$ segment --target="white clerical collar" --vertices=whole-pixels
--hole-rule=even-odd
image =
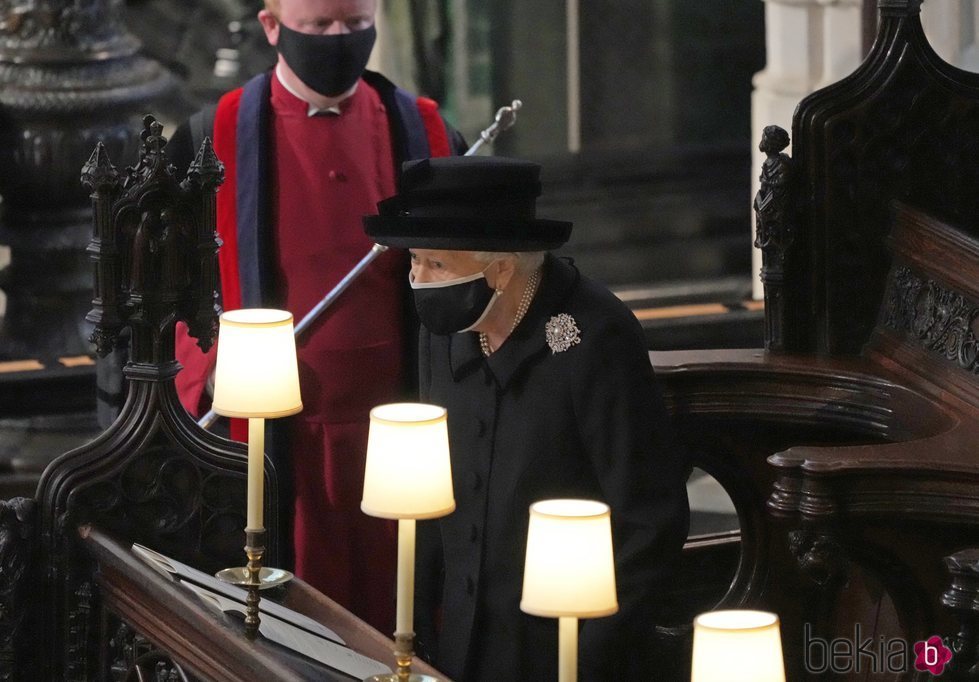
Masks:
[[[312,117],[322,113],[327,114],[341,115],[341,108],[337,105],[321,109],[317,107],[304,98],[301,94],[291,87],[283,76],[281,70],[281,64],[276,64],[275,73],[279,81],[288,92],[297,98],[307,103],[308,107],[307,116]]]

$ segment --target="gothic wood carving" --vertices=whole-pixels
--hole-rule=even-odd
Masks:
[[[30,633],[25,626],[31,596],[36,586],[34,578],[34,557],[36,541],[36,506],[33,499],[15,498],[8,501],[0,501],[0,593],[0,682],[11,682],[15,679],[13,671],[18,668],[21,649],[30,641]]]
[[[800,530],[789,532],[789,547],[792,554],[796,559],[802,572],[817,585],[824,587],[837,583],[846,576],[848,562],[846,554],[841,545],[833,538],[832,534]]]
[[[217,252],[215,193],[223,178],[223,168],[206,139],[182,182],[168,159],[161,125],[151,116],[146,116],[138,162],[121,173],[114,168],[104,145],[99,144],[82,170],[82,180],[91,192],[95,231],[88,251],[95,263],[95,295],[88,318],[94,325],[93,340],[102,352],[111,349],[121,331],[131,331],[131,359],[124,371],[129,381],[127,397],[120,416],[97,440],[61,456],[45,471],[38,488],[40,585],[37,629],[48,651],[65,651],[65,657],[47,656],[35,663],[42,679],[93,680],[99,664],[99,593],[92,579],[94,567],[77,540],[77,527],[86,522],[126,540],[136,541],[208,571],[242,563],[247,458],[245,445],[225,440],[201,429],[180,405],[173,381],[180,368],[173,355],[176,322],[185,321],[204,349],[214,342],[219,309],[216,302]],[[267,504],[271,511],[268,528],[276,528],[277,487],[271,465],[267,465]],[[270,563],[278,561],[278,536],[269,535]],[[151,669],[162,663],[166,679],[177,673],[161,659],[152,659]]]
[[[101,356],[111,352],[122,328],[135,325],[149,332],[134,340],[133,361],[138,364],[160,364],[164,347],[153,347],[168,326],[172,326],[175,315],[185,322],[203,350],[209,350],[217,331],[216,256],[218,244],[213,228],[216,218],[214,195],[223,178],[223,167],[214,154],[210,140],[205,140],[183,183],[178,183],[163,151],[167,141],[162,135],[162,125],[147,115],[141,137],[143,150],[137,165],[129,168],[123,178],[112,165],[101,142],[81,171],[83,183],[92,191],[96,234],[88,249],[97,266],[93,308],[85,318],[95,325],[91,340]]]
[[[113,633],[109,639],[108,644],[109,676],[113,682],[192,682],[196,679],[185,672],[181,666],[172,660],[168,653],[158,648],[126,623],[108,612],[105,617]]]
[[[979,311],[979,307],[962,295],[929,278],[922,277],[906,266],[898,266],[894,271],[882,311],[882,321],[885,326],[912,338],[928,350],[939,355],[947,361],[972,374],[979,374],[979,343],[974,330]]]

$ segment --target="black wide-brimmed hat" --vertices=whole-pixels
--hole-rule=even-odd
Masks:
[[[444,157],[405,162],[402,169],[400,193],[378,203],[379,215],[364,217],[365,232],[375,243],[392,247],[476,251],[538,251],[554,249],[568,241],[572,223],[536,218],[536,198],[541,194],[540,165],[531,162],[501,157]]]

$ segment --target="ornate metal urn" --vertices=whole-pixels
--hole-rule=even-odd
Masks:
[[[150,103],[173,88],[173,78],[158,63],[139,55],[140,43],[125,30],[121,17],[122,0],[0,0],[0,195],[3,209],[0,219],[0,285],[6,297],[6,312],[0,323],[0,359],[40,358],[89,353],[89,330],[83,320],[90,303],[92,267],[85,249],[90,237],[91,211],[89,196],[77,181],[78,172],[99,140],[114,158],[134,157],[139,145],[140,116]]]

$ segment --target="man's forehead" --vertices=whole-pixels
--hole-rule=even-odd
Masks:
[[[377,0],[280,0],[280,6],[283,11],[293,14],[299,14],[310,17],[319,17],[338,18],[357,15],[373,15],[377,7]]]

